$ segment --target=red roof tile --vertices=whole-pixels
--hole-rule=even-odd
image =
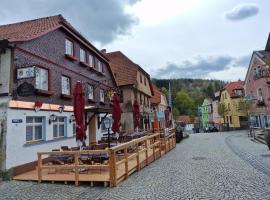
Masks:
[[[226,89],[228,92],[231,98],[232,97],[238,97],[239,95],[235,93],[235,90],[240,89],[242,89],[243,91],[244,81],[238,80],[240,81],[232,82],[231,82],[225,85],[223,89],[224,90]]]
[[[160,104],[161,100],[161,93],[159,89],[156,85],[152,83],[153,88],[154,92],[154,96],[152,96],[150,100],[151,104]]]
[[[140,66],[132,61],[125,55],[120,51],[115,51],[117,52],[113,52],[105,53],[106,57],[108,57],[110,61],[109,63],[114,75],[118,86],[132,85],[136,85],[137,81],[137,71],[140,71],[144,73],[148,79],[149,82],[152,95],[154,95],[154,93],[149,74],[143,70]]]
[[[60,22],[64,20],[64,19],[61,15],[58,15],[54,16],[37,19],[12,24],[2,25],[0,27],[0,40],[6,39],[7,40],[11,42],[20,41],[25,41],[33,39],[38,37],[49,32],[58,28],[61,26]]]
[[[191,117],[187,115],[182,115],[184,116],[176,116],[176,117],[175,121],[179,123],[191,124],[192,122],[192,121]]]

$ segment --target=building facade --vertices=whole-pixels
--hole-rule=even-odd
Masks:
[[[202,124],[203,128],[209,127],[208,126],[213,124],[213,114],[212,99],[206,98],[206,100],[205,98],[201,107],[201,114]]]
[[[150,128],[153,128],[153,126],[155,115],[156,115],[158,122],[158,127],[156,127],[162,129],[166,128],[165,121],[165,115],[164,111],[167,109],[168,105],[166,97],[166,95],[162,93],[156,85],[152,83],[152,85],[154,92],[154,96],[152,96],[150,100],[151,106],[151,110],[150,119],[152,127]]]
[[[268,37],[268,41],[265,50],[258,51],[254,51],[252,55],[247,74],[245,80],[244,89],[245,87],[246,96],[245,98],[247,102],[248,106],[248,110],[250,117],[251,122],[253,127],[260,128],[270,128],[270,73],[269,69],[270,65],[269,66],[270,56],[270,40]]]
[[[33,161],[37,160],[37,152],[42,151],[50,151],[53,149],[58,149],[62,146],[76,146],[75,135],[75,126],[73,111],[73,88],[78,80],[83,84],[85,90],[87,111],[85,120],[88,125],[87,137],[88,137],[87,143],[97,140],[98,134],[101,130],[100,118],[103,113],[107,113],[111,110],[110,101],[110,91],[117,86],[109,66],[108,59],[85,38],[68,23],[61,15],[49,17],[7,25],[0,26],[0,89],[1,135],[1,170],[6,170]]]
[[[234,128],[238,129],[239,128],[243,128],[247,127],[247,123],[248,121],[247,116],[247,112],[245,108],[245,105],[243,97],[244,97],[244,82],[239,80],[235,82],[231,82],[225,85],[223,89],[221,90],[220,99],[220,104],[224,106],[224,118],[222,119],[222,123],[228,124],[230,128]]]
[[[150,129],[150,118],[149,114],[151,113],[150,104],[150,99],[154,94],[149,74],[144,71],[140,66],[132,61],[125,55],[119,51],[115,51],[117,52],[104,53],[110,60],[110,66],[118,86],[120,90],[120,99],[122,112],[121,123],[123,129],[129,132],[134,131],[133,108],[133,104],[136,99],[140,106],[140,113],[141,115],[140,120],[141,120],[139,129]]]
[[[214,126],[218,128],[219,129],[220,129],[222,122],[222,118],[219,114],[218,110],[220,99],[220,91],[216,92],[215,91],[214,97],[212,102],[213,112],[213,120]]]

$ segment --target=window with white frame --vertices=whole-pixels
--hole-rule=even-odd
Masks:
[[[270,115],[266,115],[264,116],[265,128],[270,128]]]
[[[30,142],[39,141],[44,139],[44,133],[45,125],[44,121],[45,121],[44,117],[26,117],[26,142]]]
[[[61,76],[61,91],[62,89],[61,93],[65,95],[70,95],[70,78],[65,76]]]
[[[84,49],[80,48],[80,61],[82,62],[86,62],[86,51]]]
[[[67,39],[65,41],[65,53],[69,55],[73,55],[71,56],[75,55],[73,53],[73,42]]]
[[[88,58],[88,62],[90,66],[90,67],[94,67],[94,59],[93,55],[89,54]]]
[[[88,100],[94,100],[94,90],[93,85],[87,84],[87,92]]]
[[[102,69],[102,62],[99,60],[97,60],[97,70],[100,72],[104,71]]]
[[[49,88],[48,77],[48,70],[43,68],[35,67],[35,85],[36,89],[45,90],[49,91],[48,90]]]
[[[102,89],[100,89],[100,102],[104,102],[104,90]]]
[[[258,100],[262,101],[263,99],[263,93],[261,88],[258,88],[257,92],[258,98]]]
[[[53,123],[53,137],[56,138],[63,137],[65,136],[66,124],[66,117],[57,117],[55,121]]]

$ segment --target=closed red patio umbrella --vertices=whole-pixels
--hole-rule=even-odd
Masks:
[[[137,100],[135,100],[133,106],[133,111],[134,125],[134,129],[138,128],[140,123],[140,114],[139,105]]]
[[[170,112],[168,108],[164,111],[165,117],[165,127],[168,128],[170,127],[170,119],[169,118]]]
[[[120,126],[121,114],[122,110],[121,112],[120,103],[119,105],[120,101],[118,95],[115,93],[113,97],[113,104],[112,117],[113,121],[112,130],[115,134],[117,131],[117,133],[121,132],[119,130]]]
[[[84,123],[84,115],[85,99],[85,95],[82,84],[78,81],[76,84],[76,85],[73,92],[73,101],[74,113],[76,125],[76,141],[81,141],[82,145],[83,144],[86,138],[85,128]]]

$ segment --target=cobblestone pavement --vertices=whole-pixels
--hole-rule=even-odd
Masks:
[[[182,142],[172,151],[139,172],[134,174],[115,188],[110,188],[96,187],[92,188],[87,185],[76,187],[72,185],[52,184],[40,184],[29,182],[21,182],[13,181],[0,183],[0,199],[118,199],[116,200],[127,199],[246,199],[270,199],[270,153],[266,146],[252,141],[248,138],[246,133],[242,131],[233,132],[200,134],[194,134]]]

